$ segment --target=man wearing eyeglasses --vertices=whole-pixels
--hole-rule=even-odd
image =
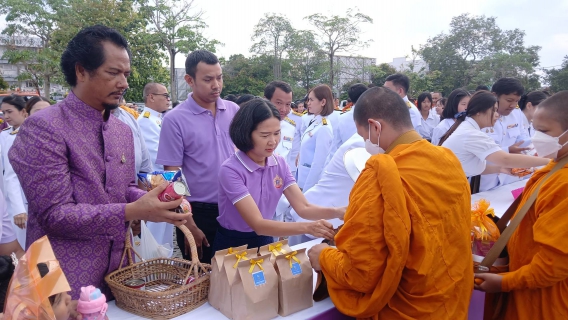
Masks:
[[[171,100],[167,88],[163,85],[156,83],[148,83],[144,88],[143,94],[144,98],[145,106],[140,117],[138,118],[138,122],[145,140],[153,167],[154,171],[163,170],[163,166],[156,163],[163,113],[168,110]]]

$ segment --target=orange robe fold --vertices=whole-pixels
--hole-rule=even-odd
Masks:
[[[502,282],[503,291],[509,292],[505,319],[568,319],[568,164],[552,176],[544,183],[539,192],[536,200],[523,219],[521,223],[508,242],[509,261],[509,272],[504,275]],[[527,183],[519,208],[527,201],[529,196],[555,164],[553,162],[535,173]]]
[[[470,228],[470,216],[471,200],[468,182],[458,160],[450,150],[432,145],[425,140],[408,143],[403,143],[418,134],[411,130],[395,141],[396,146],[385,155],[377,155],[370,158],[351,192],[349,206],[345,216],[345,224],[335,238],[337,249],[327,248],[320,254],[320,264],[328,282],[329,293],[334,304],[344,314],[359,318],[386,319],[466,319],[473,286]]]

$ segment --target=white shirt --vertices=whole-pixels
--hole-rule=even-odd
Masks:
[[[317,115],[302,136],[299,160],[298,165],[298,186],[305,192],[317,183],[323,171],[326,159],[330,149],[333,138],[333,129],[331,123],[320,115]]]
[[[350,137],[337,151],[322,175],[320,180],[311,188],[305,192],[305,196],[309,203],[326,207],[343,207],[348,205],[349,201],[349,195],[355,183],[345,169],[344,160],[344,154],[351,149],[364,147],[364,139],[356,133]],[[291,214],[293,221],[307,221],[302,218],[291,208]],[[344,222],[338,219],[328,220],[336,228]],[[311,238],[313,236],[305,235]]]
[[[20,184],[19,180],[9,160],[8,155],[9,151],[13,144],[19,130],[20,129],[14,130],[10,127],[3,130],[0,134],[0,148],[2,155],[2,163],[4,170],[3,181],[5,193],[4,194],[8,214],[12,224],[12,228],[15,232],[19,243],[25,249],[26,229],[21,229],[14,224],[14,216],[23,213],[27,213],[28,207],[28,203]]]
[[[525,114],[521,110],[522,114],[523,124],[523,128],[525,131],[525,133],[527,136],[532,138],[536,132],[533,126],[532,121],[530,123],[529,121]]]
[[[305,131],[308,127],[310,122],[314,117],[314,115],[312,114],[306,114],[306,115],[302,117],[302,122],[300,132],[301,136],[299,137],[302,137]]]
[[[152,172],[152,165],[150,159],[149,153],[144,140],[142,136],[140,128],[136,120],[131,114],[121,108],[116,108],[118,109],[113,110],[113,115],[117,117],[121,121],[126,124],[130,127],[133,135],[133,140],[135,152],[135,168],[134,177],[137,182],[137,173],[142,172]]]
[[[436,146],[438,146],[441,139],[453,125],[456,121],[453,119],[448,118],[443,120],[434,128],[434,129],[432,133],[431,143]]]
[[[462,123],[459,126],[441,146],[451,149],[460,162],[467,177],[472,177],[480,174],[485,170],[487,162],[486,157],[502,149],[488,135],[481,131],[479,126],[475,120],[466,116],[466,120]]]
[[[521,110],[517,108],[512,111],[508,116],[500,116],[493,127],[487,128],[482,128],[482,131],[488,134],[500,146],[502,150],[508,153],[509,151],[509,147],[517,142],[529,140],[530,138],[523,128],[523,119],[524,115]],[[519,177],[503,174],[493,174],[489,175],[483,175],[481,180],[480,191],[486,191],[497,187],[515,182],[524,179]],[[529,174],[526,178],[530,177]]]
[[[407,96],[406,95],[403,99],[409,108],[410,116],[412,123],[413,126],[417,132],[420,132],[420,128],[422,124],[421,120],[422,118],[421,114],[417,108],[414,104],[410,102]]]
[[[332,159],[337,150],[352,136],[357,132],[357,129],[354,120],[353,116],[355,105],[350,110],[346,112],[341,114],[338,118],[337,124],[333,123],[334,133],[334,137],[331,148],[330,153],[326,161],[326,165],[331,162]]]
[[[156,163],[157,154],[158,150],[162,119],[162,114],[150,108],[145,106],[142,113],[137,120],[139,126],[147,148],[152,166],[152,171],[160,171],[164,170],[163,165],[157,164]]]
[[[433,115],[430,111],[427,119],[424,119],[421,115],[421,127],[419,132],[422,136],[423,138],[431,140],[430,139],[432,138],[432,134],[434,129],[440,122],[440,117],[436,114]]]
[[[284,158],[290,167],[290,161],[295,162],[295,156],[293,161],[290,156],[293,145],[295,139],[296,129],[295,123],[292,125],[293,121],[287,117],[280,122],[281,135],[280,133],[280,141],[275,151],[276,153]]]
[[[295,162],[300,150],[301,141],[301,137],[302,121],[303,114],[298,113],[291,111],[288,115],[289,120],[293,120],[292,121],[295,127],[295,131],[293,137],[292,145],[288,158],[286,160],[294,177],[296,175],[297,169]]]

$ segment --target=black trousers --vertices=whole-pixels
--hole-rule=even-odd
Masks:
[[[200,262],[210,264],[213,253],[213,245],[219,224],[217,218],[219,215],[218,205],[215,203],[191,202],[190,203],[192,207],[193,218],[198,228],[204,233],[206,238],[210,245],[210,247],[202,246],[202,255],[200,258]],[[177,243],[184,259],[191,260],[191,256],[185,254],[185,235],[176,227],[176,235]]]

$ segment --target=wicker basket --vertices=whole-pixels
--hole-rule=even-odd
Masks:
[[[198,259],[196,244],[192,235],[188,229],[183,225],[179,227],[187,238],[191,248],[192,262],[180,259],[170,259],[162,258],[133,263],[132,253],[140,257],[133,248],[130,239],[130,233],[127,233],[125,248],[120,265],[123,265],[125,257],[128,257],[129,265],[107,275],[105,279],[116,299],[116,306],[126,311],[149,319],[170,319],[187,313],[199,307],[207,301],[210,284],[210,276],[211,266],[207,264],[201,264]],[[146,281],[145,290],[136,290],[125,286],[125,282],[131,279],[142,279]],[[187,285],[188,280],[192,275],[195,279]]]

